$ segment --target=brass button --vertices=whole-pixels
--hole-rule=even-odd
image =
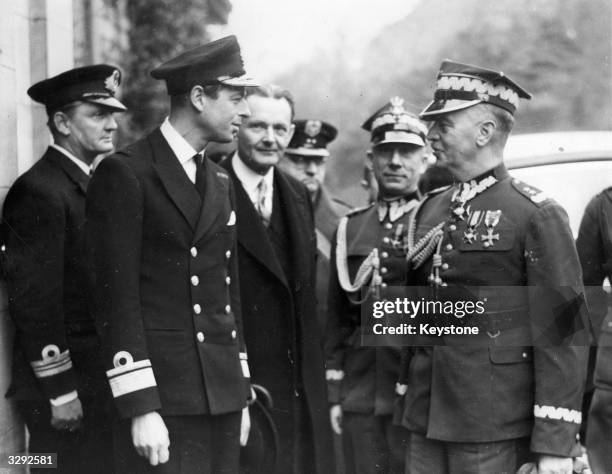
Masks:
[[[196,256],[197,258],[198,253],[197,249],[194,247],[193,246],[190,250],[191,256],[195,258]]]
[[[381,285],[382,288],[385,288],[389,285],[385,282],[382,282]]]
[[[447,270],[449,269],[449,265],[447,263],[443,263],[445,264],[442,264],[442,270]]]
[[[225,254],[225,255],[228,260],[231,256],[231,250],[227,250]]]
[[[393,228],[391,227],[393,227],[391,223],[387,222],[384,226],[384,228],[388,230],[391,229]]]
[[[453,250],[453,248],[452,244],[448,243],[450,244],[448,244],[445,246],[445,250],[449,251]]]
[[[389,256],[388,252],[384,251],[381,253],[381,257],[384,258],[388,258]]]
[[[194,286],[198,286],[199,282],[199,280],[198,276],[195,275],[191,277],[191,284]]]
[[[230,285],[231,281],[231,277],[230,276],[226,276],[225,279],[225,281],[226,285]]]
[[[385,267],[382,267],[380,271],[381,271],[382,274],[386,274],[388,271],[389,270]]]
[[[390,243],[390,241],[389,237],[384,237],[382,241],[384,241],[382,242],[386,244]]]
[[[231,338],[233,339],[237,339],[236,338],[237,335],[236,330],[232,330],[231,334]]]
[[[197,340],[200,342],[204,342],[205,338],[204,333],[202,332],[198,332],[197,335]]]
[[[454,224],[452,224],[449,226],[449,230],[451,231],[455,231],[457,228],[458,227]]]
[[[226,314],[230,314],[231,310],[231,306],[230,305],[226,305],[225,308],[225,310]]]
[[[193,307],[194,313],[198,315],[201,313],[202,309],[200,305],[199,304],[195,304]]]

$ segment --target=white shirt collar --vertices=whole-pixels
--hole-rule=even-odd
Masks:
[[[237,150],[232,157],[232,161],[231,161],[233,169],[245,190],[254,203],[257,199],[257,187],[262,179],[263,178],[267,186],[268,194],[271,197],[273,193],[273,177],[274,167],[271,167],[265,175],[258,174],[247,166],[238,155]]]
[[[58,151],[68,158],[73,162],[89,177],[91,168],[91,167],[81,160],[77,158],[66,149],[54,143],[49,145]]]
[[[184,164],[192,159],[197,152],[173,126],[169,121],[169,117],[166,118],[160,127],[160,131],[168,143],[173,152],[181,164]],[[205,150],[202,150],[198,153],[202,153]]]

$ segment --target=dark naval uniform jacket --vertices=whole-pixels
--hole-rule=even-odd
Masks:
[[[339,220],[343,216],[350,210],[350,206],[339,200],[330,196],[326,188],[322,186],[318,196],[314,203],[314,214],[315,228],[317,243],[317,263],[316,286],[317,308],[317,316],[322,333],[325,330],[327,318],[327,304],[330,267],[331,242]]]
[[[404,202],[399,215],[390,220],[388,215],[380,218],[380,202],[349,213],[340,225],[347,230],[337,232],[333,242],[329,288],[328,322],[325,338],[326,361],[328,384],[328,395],[330,404],[342,404],[343,411],[377,415],[391,415],[393,411],[395,389],[400,363],[400,348],[391,345],[378,347],[362,345],[361,291],[347,292],[341,285],[338,274],[347,270],[350,281],[354,282],[358,270],[375,248],[378,252],[379,264],[378,274],[379,300],[385,298],[387,286],[403,286],[407,284],[405,239],[410,215],[417,203],[416,197]],[[338,246],[344,246],[346,258],[338,260]]]
[[[264,386],[271,394],[274,406],[271,412],[279,433],[281,459],[278,472],[293,472],[286,455],[303,439],[314,444],[314,458],[306,459],[313,467],[313,472],[325,473],[333,471],[333,451],[327,404],[322,343],[315,312],[315,265],[316,245],[311,203],[307,190],[302,183],[275,169],[272,215],[268,229],[263,225],[260,217],[234,171],[230,159],[222,163],[234,181],[236,190],[238,254],[241,283],[240,287],[246,344],[249,352],[249,363],[253,382]]]
[[[562,456],[572,456],[582,417],[581,406],[585,374],[587,347],[568,344],[577,331],[587,326],[580,266],[566,214],[560,206],[541,192],[510,177],[504,166],[500,165],[472,182],[461,205],[456,186],[430,193],[416,213],[416,242],[434,227],[441,225],[441,238],[436,259],[429,258],[411,274],[412,285],[431,286],[433,293],[443,294],[444,290],[467,284],[485,305],[478,344],[467,344],[464,336],[441,336],[446,346],[423,343],[432,347],[418,347],[409,359],[403,425],[432,439],[455,442],[485,442],[530,437],[532,452]]]
[[[84,257],[85,195],[89,178],[76,164],[58,150],[50,147],[39,161],[14,183],[5,200],[3,211],[5,237],[2,246],[4,274],[6,278],[9,300],[9,311],[16,328],[12,368],[12,382],[7,394],[19,400],[45,402],[76,390],[81,398],[93,397],[108,392],[99,356],[100,345],[91,313],[87,309],[85,280],[87,275]]]
[[[87,242],[92,270],[92,306],[99,324],[105,351],[104,360],[116,407],[123,419],[157,410],[163,415],[221,414],[238,411],[245,406],[249,384],[242,334],[241,312],[237,273],[236,240],[236,216],[231,183],[226,171],[206,159],[204,167],[205,191],[203,200],[158,129],[142,139],[102,161],[90,185],[87,203]]]

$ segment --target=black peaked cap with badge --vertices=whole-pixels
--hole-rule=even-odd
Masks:
[[[531,99],[531,95],[524,89],[502,72],[495,71],[477,66],[455,62],[450,60],[443,60],[438,73],[434,98],[419,115],[422,120],[435,120],[441,115],[460,110],[482,103],[492,104],[514,114],[519,104],[519,99]]]
[[[37,102],[44,104],[49,114],[68,104],[79,101],[90,102],[105,106],[118,111],[128,110],[115,96],[121,81],[121,71],[113,65],[98,64],[72,69],[55,76],[32,85],[27,92],[30,97]]]
[[[419,146],[425,146],[426,141],[427,129],[417,116],[407,111],[404,107],[404,100],[400,97],[392,97],[389,102],[379,109],[369,118],[362,124],[362,128],[371,133],[371,140],[372,146],[375,146],[387,143],[402,143],[411,144]]]
[[[238,87],[251,87],[259,85],[246,75],[239,44],[235,36],[231,35],[194,48],[186,51],[162,64],[155,69],[151,71],[151,76],[156,79],[166,81],[168,94],[172,96],[189,92],[191,88],[197,85],[210,85],[217,84]]]
[[[308,157],[327,157],[330,155],[327,149],[327,145],[335,139],[338,132],[336,128],[330,124],[326,122],[318,120],[294,120],[295,132],[286,150],[286,153]]]

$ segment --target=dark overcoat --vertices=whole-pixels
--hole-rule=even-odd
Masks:
[[[299,405],[305,406],[309,420],[305,428],[307,437],[313,437],[317,472],[326,473],[333,469],[332,441],[328,413],[321,337],[317,322],[315,308],[315,266],[316,244],[312,209],[307,190],[300,182],[274,169],[274,193],[278,193],[278,198],[289,234],[291,276],[287,276],[276,256],[266,230],[250,199],[231,167],[231,160],[226,160],[223,164],[234,181],[236,190],[238,246],[241,296],[246,345],[248,351],[252,380],[270,390],[276,408],[292,410]],[[290,440],[281,439],[281,449]]]

